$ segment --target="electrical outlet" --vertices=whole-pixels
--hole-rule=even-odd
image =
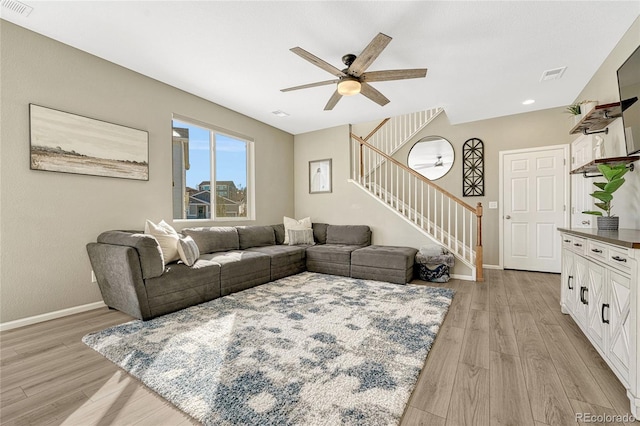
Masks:
[[[97,281],[94,271],[92,269],[91,274],[91,281],[92,283],[96,283]]]
[[[489,209],[497,209],[498,207],[498,203],[495,201],[490,201],[489,204]]]

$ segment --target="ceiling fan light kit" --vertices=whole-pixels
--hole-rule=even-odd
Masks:
[[[365,48],[359,56],[351,54],[344,55],[341,60],[348,68],[341,70],[314,55],[299,47],[295,47],[289,50],[322,69],[336,76],[339,80],[331,80],[291,87],[280,90],[284,92],[333,84],[337,83],[337,88],[325,106],[324,110],[332,110],[342,96],[352,96],[360,93],[382,107],[390,102],[384,95],[367,83],[378,81],[387,81],[403,79],[422,78],[426,76],[427,69],[408,69],[376,71],[365,73],[366,69],[370,66],[389,43],[392,38],[380,32]]]
[[[357,79],[349,77],[345,77],[338,83],[337,90],[341,95],[346,96],[350,96],[358,94],[361,92],[361,83]]]

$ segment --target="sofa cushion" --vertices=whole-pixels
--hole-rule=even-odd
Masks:
[[[161,249],[157,240],[150,235],[146,235],[138,231],[123,231],[115,230],[101,233],[97,238],[97,242],[107,244],[132,247],[138,252],[142,273],[142,277],[146,279],[161,276],[164,270],[164,264]]]
[[[165,272],[162,276],[145,280],[145,284],[150,312],[153,317],[212,300],[220,296],[220,264],[200,259],[191,267],[181,263],[168,264]]]
[[[270,277],[271,281],[306,271],[306,246],[274,245],[273,246],[261,247],[247,249],[247,251],[254,251],[268,255],[271,259],[270,272]]]
[[[245,249],[253,247],[258,247],[274,245],[276,242],[274,229],[270,226],[236,226],[239,238],[239,249]]]
[[[247,250],[242,251],[235,250],[222,253],[212,253],[201,255],[201,259],[217,263],[221,266],[220,279],[221,295],[225,295],[261,284],[265,283],[270,281],[270,265],[271,261],[269,256],[259,252]]]
[[[191,236],[195,240],[201,254],[218,252],[239,249],[239,240],[238,233],[235,227],[199,227],[195,228],[187,228],[182,230],[183,234]]]
[[[315,242],[318,244],[325,244],[326,242],[327,234],[327,230],[328,224],[324,223],[313,223],[312,226]]]
[[[406,270],[413,267],[417,249],[408,247],[382,246],[374,245],[355,250],[351,255],[351,265],[365,266],[373,268],[383,269]]]
[[[307,248],[306,252],[307,262],[311,261],[316,262],[324,262],[346,264],[351,264],[351,253],[361,247],[358,245],[334,245],[326,244],[324,245],[318,245]]]
[[[326,243],[329,244],[337,244],[354,245],[362,247],[367,246],[371,243],[371,232],[369,226],[363,225],[328,225]]]
[[[277,245],[273,245],[271,246],[250,248],[246,251],[252,251],[264,254],[270,257],[271,261],[271,266],[280,266],[287,263],[292,263],[304,260],[306,256],[306,246]]]
[[[276,244],[282,244],[284,243],[285,235],[285,231],[284,224],[278,224],[276,225],[271,225],[275,232]]]

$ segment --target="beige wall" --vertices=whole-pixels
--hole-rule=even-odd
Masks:
[[[110,229],[143,229],[145,219],[168,220],[172,217],[171,134],[172,112],[244,134],[255,139],[256,167],[256,224],[281,223],[283,215],[293,216],[293,136],[230,110],[4,21],[0,21],[1,99],[0,220],[0,323],[100,301],[101,297],[97,285],[90,282],[90,266],[84,246],[101,232]],[[102,120],[149,131],[149,182],[37,171],[29,170],[29,102]]]
[[[576,101],[587,100],[596,100],[601,104],[605,104],[620,101],[617,83],[617,70],[640,44],[640,18],[638,18],[605,60],[598,70],[576,99]],[[640,229],[640,162],[635,162],[636,170],[625,175],[626,182],[615,194],[612,204],[612,213],[620,217],[620,228]],[[609,134],[599,134],[604,140],[605,150],[608,157],[626,155],[623,123],[621,119],[617,119],[609,125]]]

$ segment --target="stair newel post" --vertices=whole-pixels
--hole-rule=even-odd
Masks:
[[[477,226],[477,232],[476,255],[476,281],[480,282],[484,282],[483,271],[483,258],[482,235],[482,219],[483,209],[482,205],[479,201],[476,206]]]

